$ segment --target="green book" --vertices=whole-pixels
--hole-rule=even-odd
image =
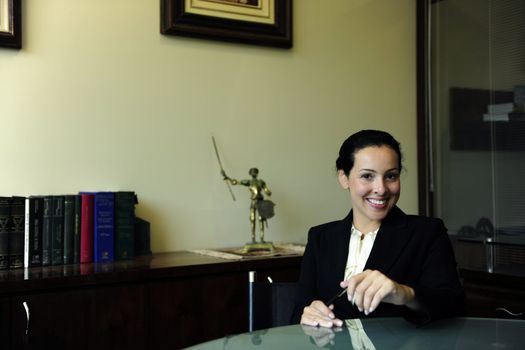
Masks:
[[[9,268],[9,225],[10,209],[11,197],[0,197],[0,270]]]
[[[9,268],[13,269],[23,267],[24,263],[24,257],[25,223],[25,197],[12,196],[9,224]]]
[[[73,255],[74,249],[74,240],[75,218],[75,195],[65,195],[64,198],[64,238],[63,261],[64,264],[72,264],[74,261]]]
[[[26,220],[25,224],[26,228],[25,237],[26,242],[25,243],[24,267],[42,266],[42,241],[44,202],[44,198],[41,196],[31,196],[26,199]]]
[[[134,192],[128,191],[122,191],[118,192],[115,192],[115,260],[122,260],[133,259],[135,255],[134,248],[134,233],[135,211],[136,197]]]
[[[54,204],[51,222],[51,265],[62,265],[64,262],[63,256],[64,254],[64,196],[52,196]]]
[[[51,251],[52,229],[52,224],[54,207],[54,203],[53,196],[48,195],[43,198],[44,204],[43,220],[42,239],[42,265],[45,266],[51,265]]]

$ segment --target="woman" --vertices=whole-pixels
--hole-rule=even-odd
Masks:
[[[350,192],[352,209],[346,218],[311,228],[308,235],[308,241],[303,259],[297,293],[294,320],[306,325],[327,327],[341,326],[343,319],[385,316],[401,316],[420,324],[439,318],[461,315],[464,308],[464,294],[457,274],[456,263],[446,228],[440,219],[405,214],[396,205],[400,195],[400,173],[402,169],[402,157],[399,144],[389,133],[375,130],[363,130],[352,135],[342,144],[336,164],[339,182],[342,188]]]

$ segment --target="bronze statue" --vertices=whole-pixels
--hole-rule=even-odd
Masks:
[[[264,229],[268,219],[274,216],[274,204],[272,201],[264,199],[264,194],[271,196],[271,192],[264,181],[257,178],[259,172],[257,168],[252,168],[248,171],[252,179],[240,180],[232,179],[226,175],[224,171],[220,171],[224,179],[232,185],[237,185],[239,184],[248,187],[251,195],[250,197],[251,201],[250,208],[250,217],[252,244],[256,244],[256,222],[259,221],[260,235],[260,243],[266,243],[264,239]]]
[[[233,179],[226,175],[222,165],[214,138],[212,137],[213,143],[223,178],[225,180],[234,201],[235,197],[231,189],[230,185],[242,185],[248,187],[251,201],[250,206],[250,213],[249,217],[251,229],[251,241],[244,246],[244,252],[256,250],[268,250],[273,251],[274,249],[272,242],[266,242],[264,238],[264,231],[267,226],[267,220],[274,216],[274,204],[271,200],[265,199],[265,195],[270,197],[272,193],[266,184],[264,180],[258,178],[259,171],[256,167],[249,170],[250,179],[239,180]],[[256,239],[256,232],[257,220],[259,223],[260,235],[258,243]]]

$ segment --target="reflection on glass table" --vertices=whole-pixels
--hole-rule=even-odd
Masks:
[[[243,349],[317,349],[321,348],[334,349],[376,350],[385,349],[423,349],[427,350],[436,349],[524,349],[523,336],[525,329],[525,321],[517,320],[474,318],[461,318],[441,320],[419,328],[402,319],[396,318],[373,318],[360,320],[347,320],[342,328],[330,329],[297,325],[285,326],[230,336],[197,345],[190,348],[196,350],[215,349],[227,349],[232,350]]]

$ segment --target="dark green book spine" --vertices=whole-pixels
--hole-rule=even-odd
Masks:
[[[24,248],[25,226],[24,222],[25,216],[25,197],[12,197],[10,218],[9,222],[9,268],[13,269],[23,267],[24,261]]]
[[[51,247],[52,227],[52,223],[54,207],[54,202],[52,196],[45,196],[44,199],[43,229],[42,236],[42,265],[46,266],[51,264]]]
[[[74,220],[73,243],[73,263],[77,264],[80,263],[80,247],[81,237],[80,233],[81,229],[81,195],[75,195],[75,205]]]
[[[9,268],[9,225],[10,209],[11,197],[0,197],[0,270]]]
[[[51,242],[51,265],[62,265],[64,262],[63,256],[64,254],[64,196],[53,196],[54,208],[52,218],[52,226],[51,233],[52,231]]]
[[[38,266],[42,266],[42,241],[44,202],[44,197],[32,196],[26,201],[26,205],[29,205],[29,208],[26,208],[26,213],[28,213],[26,225],[29,231],[28,244],[28,263],[29,267]]]
[[[75,261],[73,259],[74,245],[74,240],[75,218],[75,195],[65,195],[64,198],[64,237],[63,260],[63,264],[71,264]]]
[[[136,199],[134,192],[127,191],[115,192],[115,260],[122,260],[133,259],[135,255],[134,248],[134,239],[135,205]]]

